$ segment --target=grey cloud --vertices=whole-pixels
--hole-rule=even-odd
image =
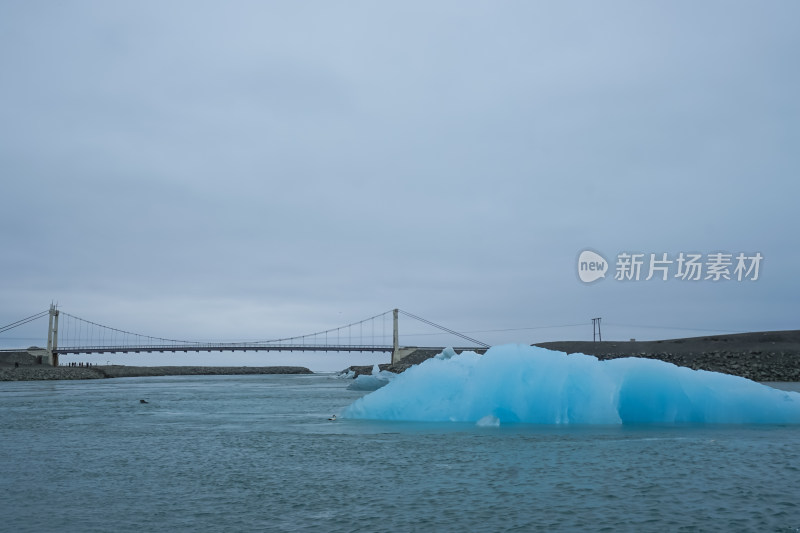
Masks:
[[[0,8],[0,99],[0,168],[3,178],[0,243],[7,265],[0,287],[5,324],[54,298],[93,317],[140,330],[173,322],[177,337],[208,332],[215,316],[263,316],[263,321],[297,332],[399,306],[457,328],[484,329],[585,321],[599,313],[629,324],[641,316],[679,326],[738,329],[784,327],[787,302],[797,300],[791,271],[798,258],[787,232],[794,217],[798,140],[797,8],[789,4],[712,3],[700,5],[611,3],[570,6],[510,2],[294,4],[171,2],[150,5],[77,2],[66,5],[9,2]],[[588,245],[609,254],[628,249],[651,252],[764,250],[771,272],[751,287],[664,284],[580,286],[573,269],[576,253]],[[217,335],[228,338],[244,332],[231,317]],[[536,340],[523,332],[491,340]]]

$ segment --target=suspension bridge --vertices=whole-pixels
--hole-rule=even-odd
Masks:
[[[401,346],[399,336],[399,317],[403,316],[464,340],[471,344],[455,350],[485,350],[489,345],[451,329],[400,309],[395,309],[355,322],[334,328],[303,335],[258,341],[226,342],[189,341],[150,336],[104,325],[67,313],[52,304],[48,310],[24,318],[0,328],[0,334],[41,319],[48,317],[47,346],[42,357],[45,364],[58,366],[60,355],[91,354],[177,352],[245,352],[249,351],[316,352],[390,352],[393,365],[416,350],[432,350],[444,347]],[[391,332],[386,324],[391,320]]]

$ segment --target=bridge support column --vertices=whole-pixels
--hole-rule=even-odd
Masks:
[[[399,310],[394,308],[393,313],[393,348],[391,360],[391,363],[394,364],[399,360],[399,341],[398,320],[398,316]]]
[[[51,304],[49,314],[48,338],[47,343],[47,357],[48,359],[47,364],[54,366],[59,366],[58,355],[56,352],[58,345],[58,324],[59,312],[55,305]]]

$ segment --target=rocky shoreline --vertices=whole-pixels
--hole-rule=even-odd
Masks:
[[[99,379],[130,377],[169,376],[194,375],[242,375],[265,374],[313,374],[308,368],[291,366],[259,367],[225,367],[203,366],[171,366],[149,367],[115,365],[105,366],[79,367],[54,367],[42,365],[21,365],[17,367],[0,367],[0,381],[72,380]]]
[[[789,330],[686,338],[651,341],[564,341],[540,343],[536,346],[569,354],[580,353],[594,356],[601,360],[629,357],[635,357],[655,359],[698,370],[704,370],[740,376],[759,382],[800,382],[800,330]],[[435,355],[442,350],[418,350],[397,364],[379,365],[380,369],[398,373]],[[351,366],[348,370],[357,375],[372,373],[372,366]]]
[[[800,382],[800,330],[789,330],[699,337],[653,341],[553,342],[541,343],[536,346],[568,353],[581,353],[594,356],[601,360],[629,357],[636,357],[656,359],[697,370],[705,370],[735,375],[762,382]]]

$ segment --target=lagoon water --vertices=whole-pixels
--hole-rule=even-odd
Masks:
[[[342,419],[331,423],[327,419],[367,393],[347,390],[348,381],[329,375],[299,376],[193,376],[77,381],[0,383],[0,531],[344,531],[800,531],[800,425],[676,425],[544,426],[517,424],[484,427],[473,423],[401,422]]]

